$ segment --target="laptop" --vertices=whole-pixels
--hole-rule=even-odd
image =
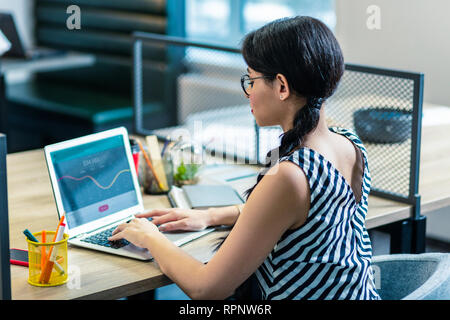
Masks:
[[[9,41],[11,44],[11,48],[2,56],[7,57],[21,58],[28,59],[35,59],[53,56],[57,56],[66,53],[66,51],[40,47],[29,50],[25,50],[20,38],[13,16],[9,13],[0,13],[0,29]]]
[[[73,245],[142,260],[151,260],[152,256],[148,250],[136,246],[124,240],[112,242],[107,240],[117,225],[130,221],[136,214],[144,212],[142,197],[126,128],[121,127],[46,146],[44,152],[59,217],[65,214],[66,232],[69,236],[68,242]],[[214,230],[212,227],[201,231],[187,232],[168,232],[164,233],[175,245],[179,246],[198,238]]]

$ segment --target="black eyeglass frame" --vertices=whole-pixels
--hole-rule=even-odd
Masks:
[[[251,77],[247,74],[243,74],[245,75],[242,75],[240,80],[241,82],[241,86],[246,96],[249,97],[249,93],[246,90],[244,85],[245,81],[250,81],[263,78],[271,79],[273,77],[267,76],[262,76],[250,78]],[[252,87],[254,86],[252,85],[251,85]]]

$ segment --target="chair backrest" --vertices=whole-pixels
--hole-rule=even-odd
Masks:
[[[150,0],[36,0],[35,12],[36,20],[36,43],[40,46],[91,53],[96,56],[96,64],[92,67],[83,68],[75,70],[47,73],[39,76],[48,79],[62,80],[78,85],[111,90],[118,92],[131,93],[132,47],[132,39],[131,32],[136,31],[145,31],[160,34],[172,34],[184,37],[184,1]],[[166,53],[163,47],[147,45],[144,49],[144,57],[150,62],[145,66],[152,70],[156,80],[165,71]],[[77,5],[80,9],[80,29],[69,30],[66,25],[66,21],[71,17],[66,8],[72,5]]]
[[[372,260],[373,268],[375,272],[375,282],[379,293],[382,299],[389,300],[397,300],[404,299],[409,300],[432,299],[450,299],[450,254],[446,253],[425,253],[423,254],[402,254],[374,256]]]
[[[7,186],[6,171],[6,157],[7,153],[6,144],[6,136],[0,133],[0,300],[7,300],[11,299],[10,260],[9,245],[9,230]]]

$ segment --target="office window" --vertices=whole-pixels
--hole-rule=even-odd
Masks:
[[[299,15],[306,15],[315,17],[326,23],[333,31],[336,23],[335,8],[334,6],[335,0],[280,0],[276,2],[272,0],[188,0],[186,3],[186,33],[189,38],[196,40],[212,41],[234,46],[238,45],[243,36],[250,31],[258,28],[268,22],[283,17],[287,17]]]

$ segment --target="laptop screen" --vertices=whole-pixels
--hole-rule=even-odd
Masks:
[[[71,229],[139,204],[131,172],[135,168],[130,168],[122,135],[115,136],[58,151],[51,152],[50,156],[53,164],[62,200],[68,226]]]

